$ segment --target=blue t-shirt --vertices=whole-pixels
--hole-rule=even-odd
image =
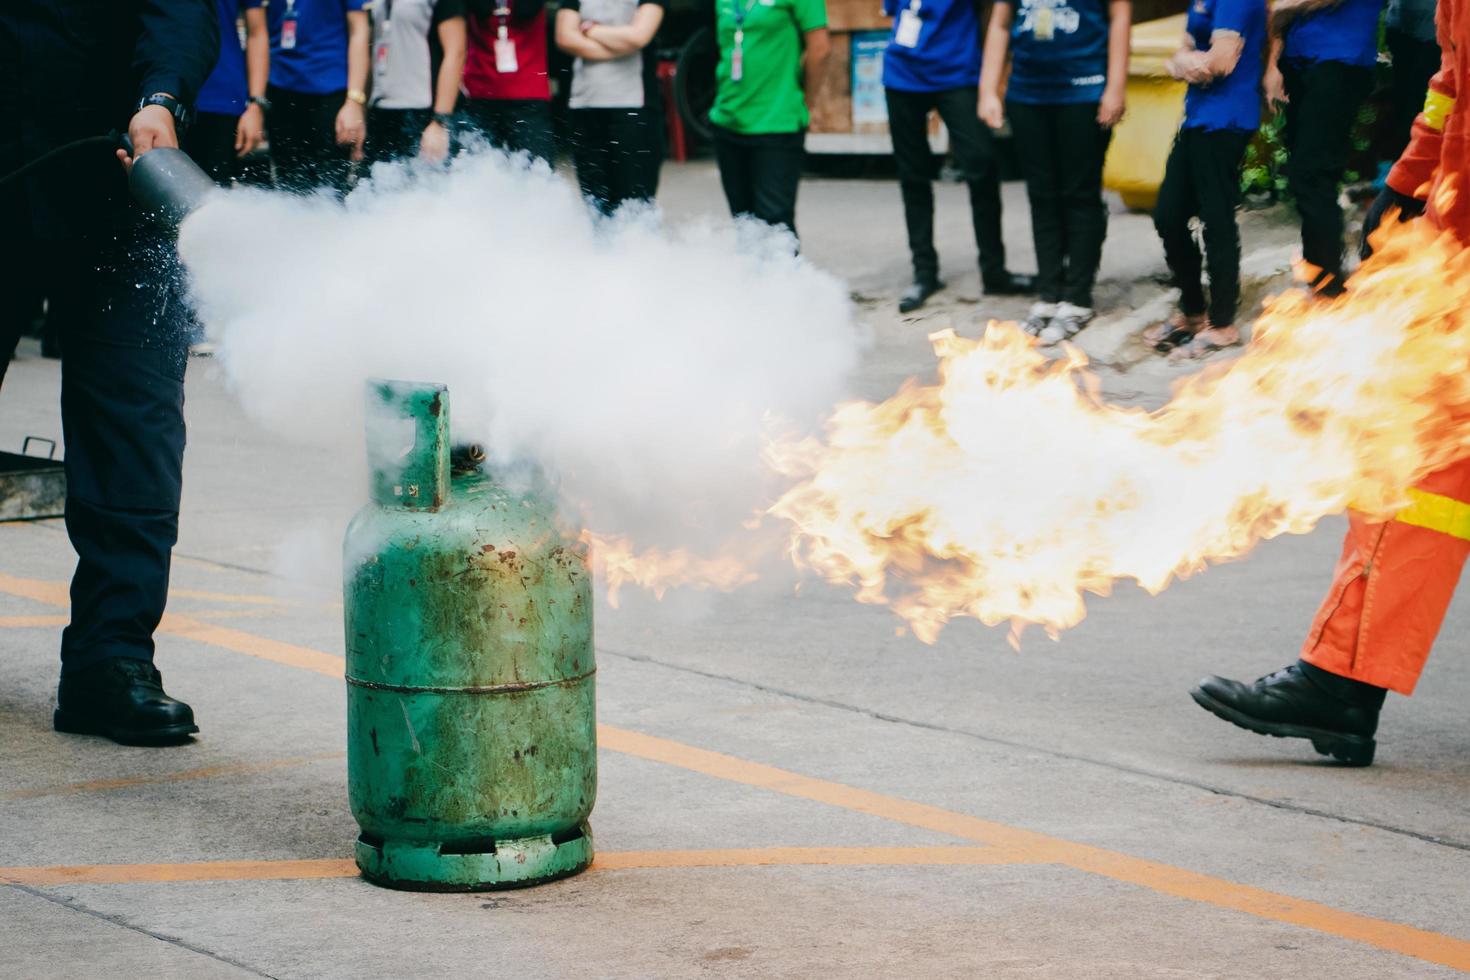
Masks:
[[[1299,17],[1289,26],[1285,35],[1281,56],[1283,60],[1302,63],[1323,62],[1338,62],[1360,67],[1373,67],[1377,58],[1377,31],[1379,18],[1385,0],[1342,0],[1336,4]]]
[[[1255,131],[1260,122],[1262,53],[1266,37],[1266,0],[1194,0],[1188,13],[1187,30],[1199,51],[1209,50],[1212,34],[1217,31],[1229,31],[1239,35],[1244,43],[1240,57],[1232,72],[1205,85],[1191,85],[1186,93],[1184,129]]]
[[[884,0],[883,8],[886,14],[895,18],[894,32],[884,53],[883,80],[885,87],[909,92],[935,92],[967,87],[972,88],[978,84],[981,60],[980,27],[975,0],[919,0],[917,13],[921,26],[916,45],[908,47],[896,43],[900,9],[911,7],[911,0]]]
[[[1002,0],[1016,6],[1011,35],[1012,63],[1007,99],[1025,104],[1076,104],[1100,101],[1106,82],[1109,29],[1108,0]]]
[[[246,63],[237,28],[237,19],[242,8],[259,8],[265,0],[215,0],[220,33],[220,55],[214,69],[201,88],[195,104],[199,112],[238,115],[244,111],[248,93]]]
[[[272,0],[267,7],[271,44],[270,85],[298,94],[328,94],[345,90],[347,83],[347,12],[364,10],[369,0]],[[284,23],[294,19],[294,46],[283,42]]]

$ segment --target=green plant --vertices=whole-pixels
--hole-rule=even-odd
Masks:
[[[1288,155],[1284,145],[1283,132],[1285,124],[1285,113],[1277,112],[1265,121],[1247,148],[1241,176],[1242,193],[1251,194],[1268,194],[1277,199],[1285,199],[1288,195],[1286,169]]]

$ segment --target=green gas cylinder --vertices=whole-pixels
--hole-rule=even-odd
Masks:
[[[352,811],[361,829],[354,855],[365,878],[385,886],[425,890],[475,890],[522,886],[578,873],[590,863],[594,847],[587,822],[597,789],[591,577],[585,548],[559,524],[551,496],[534,483],[506,486],[483,464],[483,453],[450,449],[448,391],[442,386],[373,380],[368,386],[368,436],[373,501],[354,517],[346,533],[344,582],[349,790]]]

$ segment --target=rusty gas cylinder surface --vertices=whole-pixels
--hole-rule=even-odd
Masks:
[[[520,886],[576,873],[592,860],[588,819],[596,794],[596,764],[592,588],[585,547],[559,525],[551,495],[538,486],[508,488],[468,453],[449,466],[447,391],[437,386],[374,381],[368,388],[374,500],[353,519],[346,536],[344,593],[347,660],[349,795],[361,832],[356,850],[359,867],[370,880],[394,887],[453,890]]]

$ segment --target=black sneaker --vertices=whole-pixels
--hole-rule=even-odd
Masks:
[[[1002,276],[992,279],[983,279],[983,290],[985,295],[999,296],[1016,295],[1030,295],[1036,293],[1036,279],[1035,275],[1013,273],[1006,270]]]
[[[126,745],[156,745],[181,743],[198,730],[189,705],[169,697],[162,688],[161,675],[150,662],[124,657],[113,657],[86,668],[63,675],[58,690],[58,705],[53,718],[55,731],[102,736]]]
[[[1302,661],[1254,681],[1251,685],[1217,676],[1206,677],[1190,694],[1197,704],[1219,717],[1257,734],[1309,739],[1318,753],[1330,756],[1350,766],[1366,766],[1372,764],[1376,748],[1374,736],[1386,690],[1326,672]]]
[[[944,283],[936,279],[921,279],[915,280],[901,296],[899,301],[898,308],[900,313],[907,313],[921,308],[930,296],[944,288]]]

